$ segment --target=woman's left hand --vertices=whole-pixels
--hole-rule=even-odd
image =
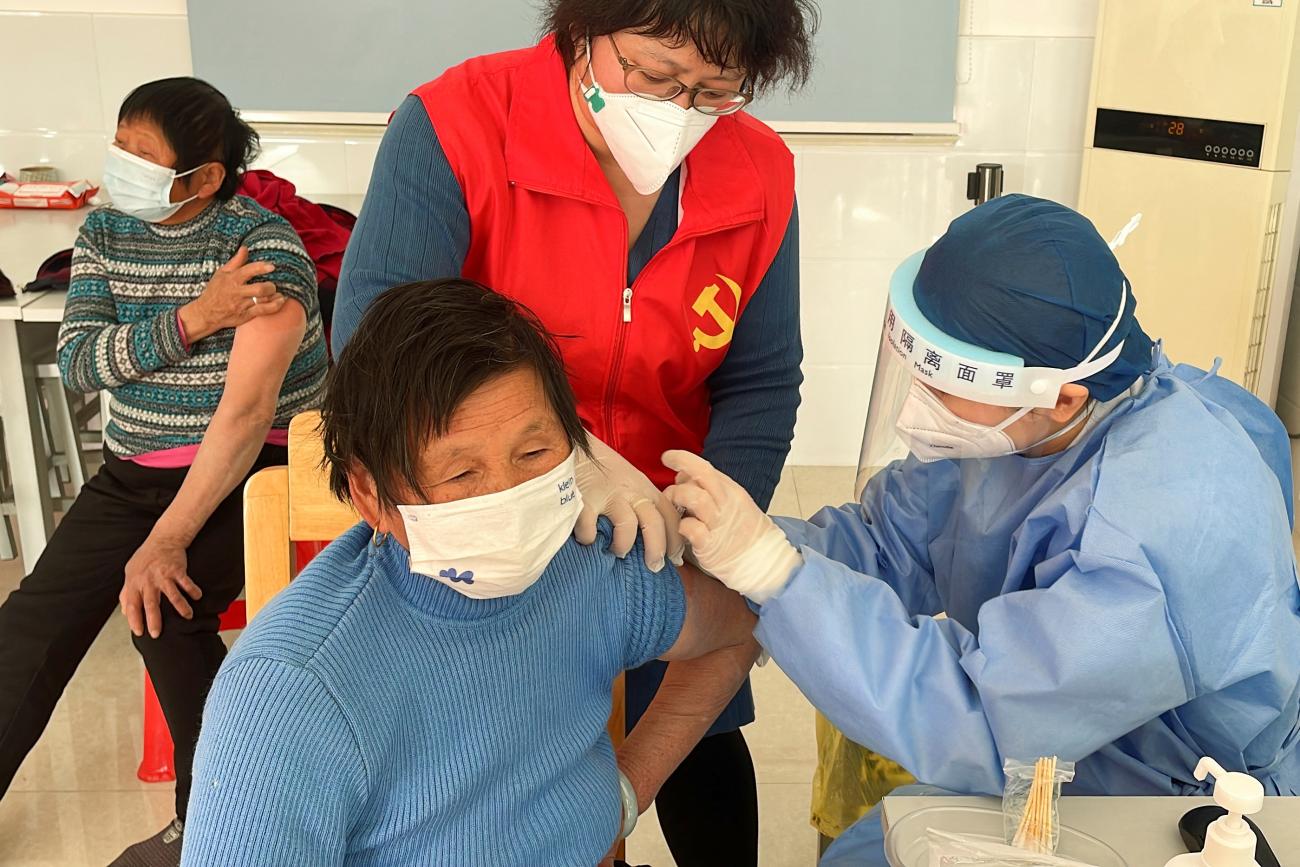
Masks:
[[[119,597],[122,610],[134,635],[142,638],[146,626],[151,637],[158,638],[162,631],[161,599],[165,596],[181,617],[192,620],[193,610],[186,596],[196,601],[202,597],[202,590],[187,576],[187,547],[176,540],[151,536],[140,547],[126,565],[124,586]]]

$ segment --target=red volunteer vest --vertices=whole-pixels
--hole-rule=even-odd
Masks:
[[[416,90],[463,191],[470,220],[471,242],[462,273],[528,306],[558,338],[584,425],[663,487],[673,481],[659,457],[671,447],[700,452],[711,420],[708,378],[726,356],[734,328],[780,247],[794,202],[793,157],[774,131],[743,113],[720,118],[686,159],[679,228],[669,243],[649,261],[631,286],[627,280],[628,227],[624,214],[581,133],[573,113],[566,71],[550,37],[535,47],[471,59]]]

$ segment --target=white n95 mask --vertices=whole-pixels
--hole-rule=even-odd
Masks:
[[[609,93],[600,86],[595,77],[594,69],[589,62],[588,67],[592,83],[582,91],[595,123],[619,166],[638,193],[648,195],[662,188],[667,179],[718,119],[689,108],[685,109],[671,101],[654,101],[629,93]],[[586,46],[588,60],[592,56],[589,37]]]
[[[986,426],[960,418],[918,380],[913,380],[896,424],[897,433],[918,460],[926,463],[946,459],[993,458],[1031,450],[1063,436],[1093,414],[1092,403],[1063,428],[1024,448],[1018,447],[1006,431],[1009,426],[1032,411],[1031,407],[1021,408],[996,426]]]
[[[918,381],[914,380],[910,383],[908,395],[899,414],[896,426],[899,435],[915,456],[924,463],[947,459],[986,458],[1015,453],[1018,447],[1004,429],[1031,411],[1027,408],[1021,409],[996,426],[986,426],[962,419],[953,413],[927,388]]]
[[[518,595],[534,584],[572,533],[583,503],[575,478],[576,454],[572,455],[546,474],[505,491],[442,504],[398,505],[408,539],[411,570],[440,582],[468,597],[482,599]]]
[[[179,202],[171,202],[170,197],[174,180],[197,171],[200,166],[178,174],[174,169],[158,165],[128,152],[109,143],[103,175],[103,184],[115,209],[144,221],[156,223],[171,217],[184,205],[198,197],[192,196]]]

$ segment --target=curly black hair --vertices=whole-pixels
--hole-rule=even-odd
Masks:
[[[148,82],[134,89],[121,104],[117,123],[139,119],[151,121],[159,126],[168,144],[177,155],[176,172],[181,173],[212,161],[221,162],[225,169],[225,179],[214,197],[225,202],[235,195],[242,174],[258,151],[259,134],[240,118],[225,95],[207,82],[191,77],[175,77]]]
[[[558,49],[568,67],[574,64],[582,38],[627,31],[680,44],[693,43],[706,61],[725,69],[744,70],[747,83],[759,92],[784,81],[794,90],[806,83],[813,67],[813,38],[821,17],[814,0],[547,0],[545,15],[546,28],[555,35]]]

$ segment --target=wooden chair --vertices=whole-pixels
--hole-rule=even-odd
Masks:
[[[292,420],[289,431],[288,466],[270,467],[257,472],[246,483],[244,491],[244,517],[245,594],[249,621],[278,592],[288,585],[291,579],[293,542],[330,542],[361,520],[354,509],[334,498],[329,488],[327,475],[322,468],[323,448],[318,434],[319,412],[302,413]]]
[[[244,490],[244,543],[247,616],[249,622],[273,596],[290,583],[292,573],[291,554],[294,544],[331,541],[361,520],[351,507],[336,500],[329,488],[327,475],[322,467],[323,449],[318,430],[320,414],[314,411],[295,416],[289,428],[288,466],[264,468],[249,479]],[[624,741],[625,711],[624,677],[620,675],[613,684],[611,716],[607,725],[615,748]]]

